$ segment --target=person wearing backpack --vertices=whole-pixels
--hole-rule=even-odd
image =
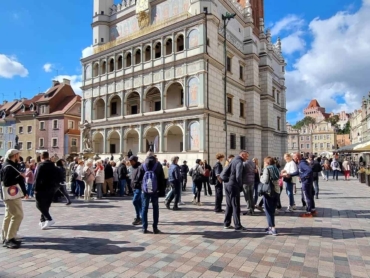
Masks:
[[[338,180],[338,175],[341,170],[341,168],[339,162],[336,157],[335,157],[331,163],[331,167],[333,172],[333,180]]]
[[[220,175],[223,169],[222,163],[224,158],[224,154],[218,153],[217,152],[216,157],[217,161],[213,168],[211,175],[211,182],[215,187],[215,210],[214,208],[215,213],[221,213],[225,212],[222,209],[223,193],[223,183],[221,179],[220,180]]]
[[[196,160],[196,165],[189,171],[189,175],[192,177],[193,183],[195,187],[196,192],[195,193],[193,201],[193,204],[200,206],[203,204],[200,202],[200,198],[202,187],[203,182],[204,178],[204,171],[201,165],[201,160],[199,159]]]
[[[149,202],[151,202],[153,207],[153,234],[159,234],[160,230],[158,229],[159,215],[158,193],[165,189],[165,182],[163,168],[154,156],[153,152],[148,152],[147,157],[145,161],[140,167],[138,171],[139,172],[135,180],[135,184],[141,184],[142,194],[142,231],[144,234],[148,233],[148,214]]]
[[[212,169],[210,165],[208,164],[207,160],[204,160],[202,167],[204,171],[204,178],[203,183],[205,194],[206,197],[207,195],[207,190],[209,196],[212,196],[212,190],[209,181]]]

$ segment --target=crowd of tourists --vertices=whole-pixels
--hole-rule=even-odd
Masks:
[[[159,220],[159,198],[164,197],[165,208],[177,211],[181,210],[183,192],[187,190],[187,182],[190,175],[192,183],[191,190],[193,205],[202,206],[201,197],[204,188],[204,195],[213,195],[211,184],[214,188],[215,199],[214,212],[218,214],[224,214],[224,229],[246,230],[240,221],[241,207],[240,197],[242,192],[246,203],[245,215],[254,215],[256,211],[265,212],[267,221],[266,233],[274,236],[278,235],[275,223],[275,215],[281,211],[282,207],[280,196],[284,188],[289,199],[286,212],[292,212],[297,209],[294,196],[297,183],[301,183],[301,198],[303,213],[301,217],[312,217],[317,214],[314,199],[319,197],[319,180],[320,172],[324,179],[329,179],[329,171],[333,171],[333,179],[338,179],[338,172],[343,170],[345,179],[349,178],[351,166],[346,159],[342,164],[335,155],[331,160],[314,156],[304,157],[300,153],[284,154],[285,167],[281,168],[279,159],[271,157],[265,157],[261,166],[257,158],[250,159],[247,151],[243,150],[237,156],[231,155],[226,158],[221,152],[216,155],[216,162],[212,168],[206,160],[197,159],[194,165],[189,168],[186,160],[180,165],[179,157],[175,156],[168,163],[165,159],[161,164],[153,152],[148,152],[144,161],[140,162],[138,157],[134,155],[117,163],[111,158],[94,161],[90,159],[85,161],[76,157],[68,165],[64,159],[49,158],[49,152],[43,152],[36,161],[30,157],[23,161],[18,150],[10,149],[0,162],[2,186],[1,195],[5,205],[5,214],[2,229],[3,247],[19,248],[21,244],[17,234],[23,218],[22,199],[36,198],[36,207],[41,213],[39,225],[43,231],[56,224],[49,212],[52,202],[64,196],[66,200],[66,205],[71,205],[71,195],[86,202],[113,196],[132,196],[135,217],[132,225],[141,225],[143,234],[148,233],[148,205],[152,202],[153,214],[152,230],[155,235],[161,232],[158,228]],[[223,201],[224,195],[226,200],[225,209],[223,211]],[[67,191],[67,182],[70,186],[70,192]]]

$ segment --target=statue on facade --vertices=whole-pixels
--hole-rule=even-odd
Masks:
[[[91,146],[91,126],[87,120],[86,119],[84,123],[81,127],[81,128],[83,132],[82,138],[83,140],[84,147],[83,151],[86,152],[90,152],[92,151]]]
[[[149,147],[149,151],[152,152],[154,151],[154,146],[153,142],[150,142]]]
[[[18,150],[19,150],[20,146],[19,145],[19,138],[17,134],[15,137],[15,143],[14,148]]]

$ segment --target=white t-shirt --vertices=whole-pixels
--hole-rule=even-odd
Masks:
[[[284,169],[288,174],[292,174],[298,171],[298,169],[296,164],[293,160],[287,163],[286,164],[284,168]]]

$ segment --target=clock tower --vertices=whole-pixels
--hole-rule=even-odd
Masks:
[[[92,23],[93,31],[93,45],[105,44],[105,43],[109,42],[109,19],[110,9],[113,5],[114,4],[114,0],[94,0],[93,15],[93,25]]]

